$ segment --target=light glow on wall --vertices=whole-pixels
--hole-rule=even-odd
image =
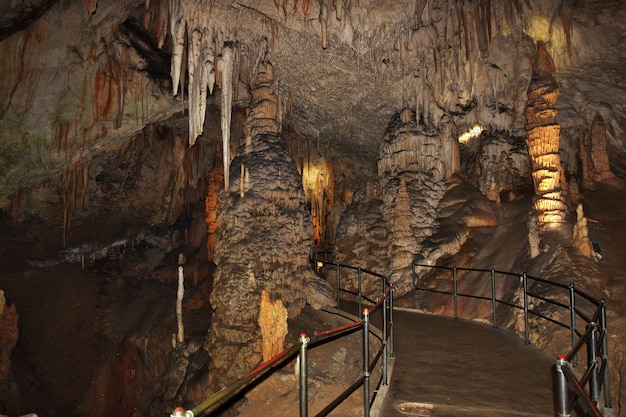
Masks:
[[[458,139],[460,143],[464,143],[464,144],[470,141],[471,140],[479,137],[483,130],[481,126],[477,124],[478,125],[474,125],[471,129],[464,133],[460,135]]]

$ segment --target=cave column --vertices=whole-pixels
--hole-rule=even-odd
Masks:
[[[559,152],[560,140],[560,125],[556,122],[557,114],[556,105],[559,93],[559,89],[554,76],[555,68],[551,57],[543,43],[539,41],[534,59],[532,76],[528,91],[528,98],[525,111],[527,136],[526,140],[531,161],[535,196],[531,213],[536,219],[539,235],[550,227],[565,222],[566,208],[562,197],[561,182],[561,165]]]

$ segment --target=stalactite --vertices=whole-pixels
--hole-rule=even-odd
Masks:
[[[308,18],[310,14],[310,1],[312,0],[303,0],[302,4],[302,8],[303,16],[306,18]]]
[[[170,73],[172,80],[173,95],[176,96],[178,93],[181,75],[185,41],[185,35],[186,23],[183,18],[183,11],[181,3],[175,0],[170,0],[169,6],[170,24],[171,24],[170,33],[172,37],[173,48],[171,62],[171,68]]]
[[[571,56],[571,42],[573,21],[572,10],[570,3],[571,2],[563,1],[559,8],[559,15],[561,19],[562,24],[566,42],[567,51]]]
[[[225,45],[222,51],[221,58],[218,62],[218,69],[221,75],[221,93],[221,126],[223,146],[224,182],[225,189],[228,190],[229,186],[230,147],[230,129],[232,109],[233,85],[233,51],[231,45]]]
[[[88,12],[90,16],[94,14],[96,12],[97,6],[97,0],[86,0],[86,7]]]
[[[336,15],[336,19],[340,21],[343,19],[343,8],[344,10],[343,0],[335,0],[335,7]]]
[[[320,0],[320,12],[319,19],[321,26],[321,44],[323,49],[327,49],[327,40],[328,18],[328,6],[325,0]]]

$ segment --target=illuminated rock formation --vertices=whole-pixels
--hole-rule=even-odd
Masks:
[[[550,226],[564,222],[566,215],[566,207],[561,194],[561,168],[559,152],[560,138],[560,125],[556,122],[557,114],[556,105],[559,93],[559,88],[554,77],[555,68],[551,57],[543,43],[539,41],[534,59],[532,77],[528,90],[528,98],[525,111],[527,136],[527,144],[533,171],[532,173],[535,193],[532,215],[537,216],[537,222],[540,232]]]
[[[264,362],[268,361],[276,355],[284,350],[284,339],[288,332],[287,321],[287,312],[280,299],[272,302],[266,290],[262,290],[258,322],[260,329],[262,340],[262,357]]]
[[[577,220],[573,230],[573,241],[572,246],[578,249],[579,252],[584,256],[588,258],[595,258],[593,247],[588,235],[588,231],[587,220],[584,214],[583,208],[582,204],[579,204],[576,210]]]

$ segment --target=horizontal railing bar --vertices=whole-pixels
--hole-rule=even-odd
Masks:
[[[457,292],[457,296],[461,296],[469,298],[478,299],[487,301],[491,301],[492,299],[491,297],[474,295]]]
[[[391,290],[389,289],[387,289],[387,290],[381,297],[378,301],[374,303],[374,305],[369,308],[369,312],[370,314],[376,311],[382,305],[384,300],[388,298],[390,295]]]
[[[413,265],[417,266],[437,269],[441,269],[463,271],[480,272],[491,273],[491,269],[468,268],[462,267],[454,267],[414,263]],[[569,285],[564,284],[528,275],[526,279],[544,283],[561,288],[569,291]],[[596,305],[600,304],[600,300],[578,289],[574,288],[574,292],[588,301]],[[520,277],[524,274],[498,270],[492,270],[497,274],[516,277]]]
[[[362,375],[360,377],[334,400],[317,414],[315,417],[322,417],[326,416],[336,408],[340,404],[360,387],[363,383],[366,377]]]
[[[436,293],[442,294],[453,295],[453,292],[441,290],[432,289],[420,287],[415,287],[416,289],[417,290]]]
[[[366,273],[366,274],[381,278],[387,281],[387,277],[383,274],[381,274],[362,268],[351,265],[343,264],[335,262],[327,261],[318,259],[314,259],[313,261],[322,262],[320,263],[336,266],[338,266],[345,269],[358,270],[360,269],[362,273]]]
[[[359,295],[358,292],[351,291],[349,290],[341,289],[340,291],[344,293],[352,295],[356,297],[360,296]],[[361,294],[361,298],[366,301],[367,301],[372,304],[375,304],[376,302],[376,301],[369,298],[368,297]]]
[[[229,398],[241,388],[245,386],[247,388],[251,387],[252,383],[270,371],[293,357],[299,350],[301,346],[300,341],[268,361],[260,365],[240,379],[216,392],[191,410],[193,415],[197,415]]]
[[[381,345],[379,349],[373,359],[370,363],[370,365],[368,369],[368,372],[372,372],[376,366],[378,361],[382,355],[382,354],[384,351],[384,346]]]
[[[564,309],[569,310],[570,306],[566,304],[559,301],[553,300],[544,296],[528,291],[527,294],[530,297],[544,301],[556,306],[558,306]]]

